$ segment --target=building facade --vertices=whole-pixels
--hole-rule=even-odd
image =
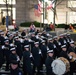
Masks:
[[[55,20],[56,24],[67,23],[67,24],[72,23],[76,23],[76,1],[74,0],[59,0],[57,3],[56,9],[56,13]],[[16,18],[17,24],[20,24],[22,22],[32,21],[36,21],[43,22],[43,14],[39,17],[35,16],[34,11],[34,5],[37,4],[37,0],[28,0],[30,1],[25,0],[21,1],[22,0],[18,0],[17,4],[16,5]],[[54,15],[52,10],[47,10],[47,19],[48,23],[53,22],[54,19]]]
[[[40,17],[35,16],[34,11],[34,5],[38,4],[38,1],[36,0],[7,0],[8,1],[8,14],[11,18],[12,15],[12,17],[16,22],[17,25],[20,25],[20,23],[34,21],[43,22],[43,10],[42,9],[42,13]],[[56,24],[67,23],[67,24],[72,23],[76,23],[76,0],[58,0],[56,8],[56,12],[55,19]],[[7,10],[5,1],[7,1],[5,0],[0,0],[0,24],[2,20],[2,17],[7,15]],[[54,14],[53,10],[49,9],[51,10],[47,10],[47,17],[45,18],[44,19],[47,19],[48,23],[53,22],[54,18]],[[12,7],[11,9],[11,5],[12,3]],[[48,1],[47,3],[49,3]]]
[[[14,0],[7,0],[7,4],[6,5],[6,0],[0,0],[0,24],[2,22],[2,18],[7,16],[7,12],[8,10],[9,21],[11,21],[13,19],[11,18],[16,19],[16,15],[15,12],[16,14],[16,9],[15,4],[16,6],[16,1]],[[6,6],[7,6],[7,7],[6,8]]]

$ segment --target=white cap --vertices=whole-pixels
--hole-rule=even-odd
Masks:
[[[48,50],[47,53],[54,53],[54,51],[52,50]]]
[[[29,48],[29,45],[25,45],[24,48]]]
[[[6,37],[5,35],[4,39],[8,39],[7,35]]]
[[[5,40],[4,42],[9,42],[9,40]]]
[[[11,43],[10,46],[13,47],[14,45],[15,44]]]
[[[61,36],[63,36],[63,34],[58,35]]]
[[[58,36],[54,36],[53,39],[58,38]]]
[[[1,34],[4,34],[4,32],[1,32]]]
[[[45,40],[42,40],[41,43],[45,43]]]
[[[49,41],[54,39],[51,38],[47,40],[49,40]]]
[[[61,48],[66,48],[66,45],[62,45]]]
[[[15,51],[16,50],[15,46],[14,48],[11,48],[10,51]]]
[[[16,39],[20,38],[18,37],[18,36],[14,38]]]
[[[9,37],[14,35],[12,34],[10,34]]]
[[[70,44],[74,44],[74,41],[71,41]]]
[[[35,42],[34,44],[39,44],[39,42]]]
[[[70,36],[69,32],[67,35],[68,36]]]
[[[40,37],[44,39],[46,37],[42,36]]]

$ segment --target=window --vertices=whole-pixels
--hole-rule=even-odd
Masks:
[[[76,23],[76,12],[68,12],[68,22],[71,23]]]
[[[76,5],[76,0],[68,0],[68,7],[74,7],[75,9]]]
[[[7,4],[11,4],[11,1],[12,1],[12,5],[13,4],[16,4],[16,0],[9,0],[6,1],[9,3]],[[0,4],[5,4],[5,2],[6,0],[0,0]]]

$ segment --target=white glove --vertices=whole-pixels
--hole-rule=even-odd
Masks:
[[[72,59],[72,56],[69,56],[70,59]]]
[[[6,47],[3,45],[2,48],[3,49]]]

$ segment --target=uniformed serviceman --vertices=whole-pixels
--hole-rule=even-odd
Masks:
[[[9,70],[9,56],[10,52],[9,47],[10,49],[9,40],[5,40],[4,42],[6,43],[2,46],[2,48],[6,62],[6,70]]]
[[[60,53],[60,57],[64,57],[65,58],[69,61],[70,61],[71,57],[68,56],[67,49],[66,45],[62,45],[61,47],[62,51]],[[63,75],[69,75],[69,72],[68,72]]]
[[[26,36],[26,30],[24,30],[21,32],[21,36]]]
[[[11,34],[8,36],[9,40],[9,44],[13,43],[13,34]]]
[[[34,31],[31,35],[30,39],[32,40],[31,44],[31,48],[32,50],[34,46],[34,42],[37,42],[38,40],[36,37]]]
[[[29,40],[27,36],[24,36],[24,39],[23,46],[28,45],[29,45]]]
[[[20,70],[18,66],[18,62],[14,60],[12,62],[11,60],[10,69],[10,75],[23,75],[22,71]]]
[[[23,58],[23,69],[24,75],[28,75],[26,74],[30,75],[33,75],[32,72],[31,59],[30,58],[31,54],[29,49],[29,45],[25,45],[24,47]]]
[[[66,45],[62,45],[61,47],[62,51],[61,51],[59,56],[62,57],[67,58],[65,59],[69,60],[69,57],[67,53],[67,49]]]
[[[57,49],[56,55],[58,58],[61,51],[61,44],[58,40],[58,36],[54,36],[53,39],[54,41],[53,42],[55,45]]]
[[[33,65],[33,73],[35,73],[36,67],[37,69],[37,75],[40,75],[40,69],[41,57],[41,51],[39,47],[39,42],[35,42],[34,45],[35,45],[33,49],[31,50],[33,57],[34,60]],[[34,75],[35,74],[33,74],[33,75]]]
[[[53,42],[53,39],[51,38],[49,39],[48,40],[48,47],[50,50],[54,50],[54,59],[57,55],[57,50],[56,46]]]
[[[4,45],[4,41],[5,41],[4,37],[4,33],[3,30],[0,34],[0,37],[1,45]]]
[[[53,50],[49,50],[47,51],[48,55],[45,63],[46,69],[46,75],[54,75],[53,71],[52,70],[51,63],[52,65],[53,59],[54,51]]]
[[[42,57],[41,64],[42,62],[41,66],[43,67],[43,64],[45,64],[45,61],[47,57],[47,47],[45,43],[45,40],[42,40],[41,43],[41,47],[40,47],[42,55]]]
[[[68,54],[72,52],[72,53],[76,54],[76,48],[73,40],[72,42],[71,40],[70,45],[68,50]],[[73,74],[76,69],[76,61],[75,63],[76,59],[75,61],[70,62],[70,75],[74,75]],[[72,55],[72,60],[74,58]]]
[[[67,43],[65,39],[64,40],[64,36],[65,35],[61,34],[59,36],[59,43],[60,41],[62,47],[62,45],[66,45]]]
[[[76,53],[76,48],[74,42],[75,41],[73,41],[69,42],[70,45],[68,49],[68,53],[72,52]]]
[[[16,52],[16,48],[14,47],[10,49],[11,53],[10,52],[9,59],[11,60],[9,60],[11,64],[11,61],[15,60],[13,61],[18,61],[18,64],[20,68],[19,62],[20,64],[20,59]]]
[[[18,36],[16,37],[15,38],[15,42],[14,43],[17,47],[16,48],[16,52],[18,55],[21,61],[22,55],[22,48],[21,43]]]
[[[4,64],[4,60],[3,51],[1,47],[1,43],[0,46],[0,67],[1,69],[3,62]]]

